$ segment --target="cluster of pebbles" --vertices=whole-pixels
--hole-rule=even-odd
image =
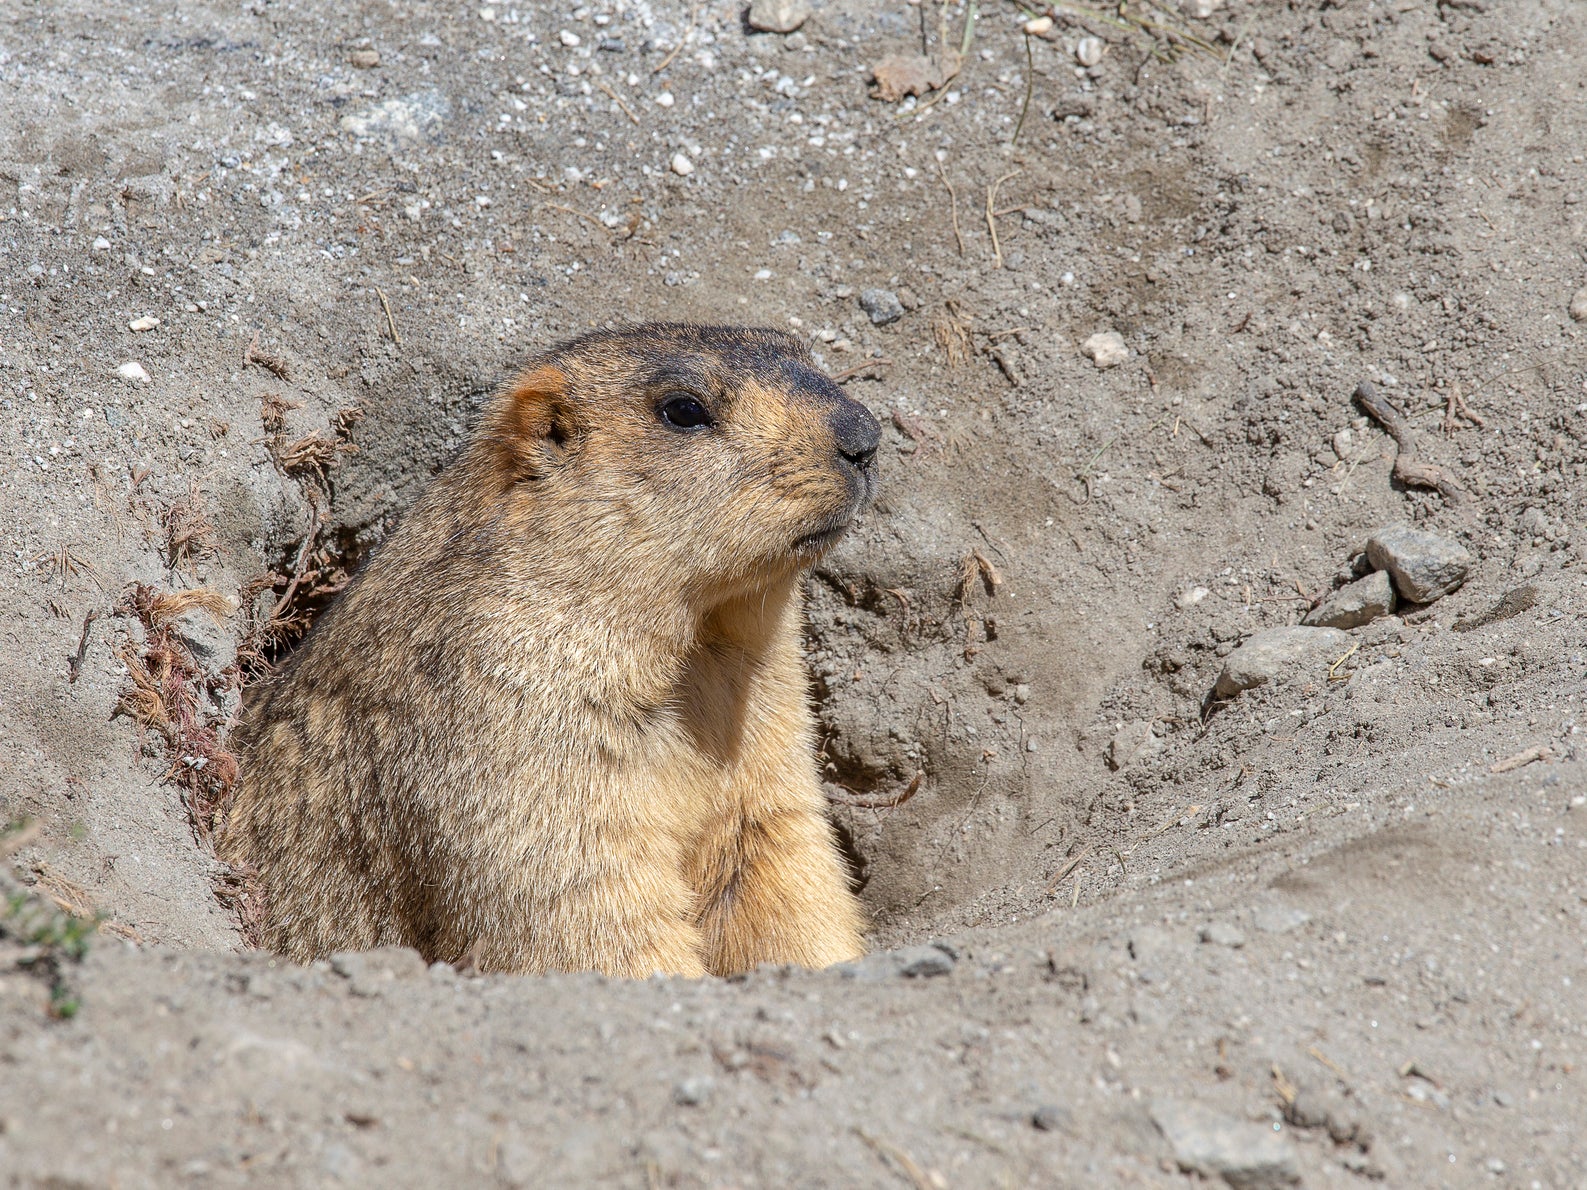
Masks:
[[[1348,580],[1323,599],[1304,617],[1302,624],[1265,630],[1250,637],[1228,656],[1213,692],[1215,699],[1230,699],[1243,691],[1335,665],[1352,646],[1351,629],[1360,628],[1404,605],[1426,606],[1460,588],[1471,569],[1472,557],[1462,545],[1446,537],[1402,523],[1382,528],[1372,533],[1345,573]]]

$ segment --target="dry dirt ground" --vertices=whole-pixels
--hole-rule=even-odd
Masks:
[[[937,5],[828,0],[794,36],[749,31],[738,1],[92,3],[18,0],[0,8],[0,617],[0,820],[9,822],[0,952],[0,1179],[17,1186],[326,1185],[908,1186],[1333,1185],[1576,1187],[1587,1183],[1587,767],[1579,721],[1587,688],[1587,327],[1569,312],[1587,277],[1587,6],[1562,0],[1236,0],[1142,24],[1068,14],[1028,41],[1016,6],[983,0],[968,58],[943,91],[888,104],[870,93],[870,66],[939,45]],[[205,834],[226,779],[225,725],[243,682],[282,653],[455,447],[484,395],[531,351],[597,324],[679,316],[793,328],[885,423],[883,500],[811,580],[810,654],[837,822],[851,845],[879,952],[851,969],[698,982],[472,978],[399,951],[298,968],[243,949]],[[1230,651],[1346,582],[1369,533],[1403,521],[1462,543],[1473,562],[1457,592],[1352,629],[1348,645],[1227,700],[1210,696]],[[1364,379],[1412,420],[1421,455],[1461,488],[1444,494],[1394,479],[1396,446],[1351,398]],[[1121,335],[1124,361],[1103,370],[1081,348],[1099,331]],[[873,325],[858,297],[891,290],[903,316]],[[203,588],[224,599],[177,615],[168,595]]]

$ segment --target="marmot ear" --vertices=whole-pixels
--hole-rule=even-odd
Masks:
[[[567,376],[555,367],[547,365],[518,376],[498,399],[489,436],[501,462],[509,468],[515,479],[540,478],[562,462],[578,431],[575,407],[567,392]]]

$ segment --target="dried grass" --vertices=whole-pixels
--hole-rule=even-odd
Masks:
[[[215,550],[214,525],[208,514],[196,483],[192,483],[187,494],[167,506],[159,515],[159,523],[164,536],[163,547],[168,567],[175,570],[192,561],[213,554]]]
[[[171,627],[175,619],[189,610],[203,610],[218,620],[231,608],[227,598],[211,590],[159,592],[143,584],[134,584],[124,595],[117,612],[135,616],[143,626],[146,638],[141,646],[129,640],[121,643],[115,653],[128,670],[128,686],[124,689],[113,713],[128,715],[144,733],[152,731],[162,740],[169,765],[161,778],[181,788],[196,837],[207,843],[216,829],[227,798],[239,774],[238,760],[222,743],[223,724],[203,708],[207,695],[241,682],[239,671],[217,678],[209,678]]]
[[[951,311],[940,315],[933,322],[932,331],[934,343],[943,353],[950,368],[959,368],[970,358],[973,348],[968,321]]]

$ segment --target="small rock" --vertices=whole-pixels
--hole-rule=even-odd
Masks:
[[[747,17],[750,26],[759,31],[783,34],[792,33],[809,19],[812,10],[804,0],[752,0]]]
[[[333,953],[330,960],[332,970],[349,980],[350,990],[354,996],[377,997],[398,980],[416,978],[424,974],[428,967],[418,951],[408,948],[391,946],[364,951],[342,951]]]
[[[1569,313],[1572,319],[1579,322],[1587,321],[1587,288],[1582,288],[1574,294],[1569,306]]]
[[[670,161],[670,168],[672,172],[682,177],[686,177],[694,173],[695,167],[693,163],[685,153],[679,152],[674,154]]]
[[[1347,460],[1352,457],[1354,446],[1354,435],[1351,427],[1345,427],[1334,434],[1331,440],[1331,446],[1337,458],[1341,460]]]
[[[1326,680],[1327,667],[1350,647],[1350,637],[1344,632],[1331,628],[1292,626],[1269,629],[1252,636],[1228,656],[1215,688],[1216,697],[1226,699],[1241,691],[1270,683],[1276,684],[1302,676]]]
[[[119,366],[116,370],[118,376],[126,380],[135,382],[146,383],[150,381],[150,377],[142,365],[135,361],[128,361]]]
[[[107,425],[113,429],[120,429],[129,423],[126,413],[121,409],[111,406],[106,406],[103,412]]]
[[[1041,16],[1026,21],[1023,26],[1023,32],[1029,36],[1046,36],[1054,27],[1054,19],[1049,16]]]
[[[904,308],[897,294],[892,291],[879,288],[870,288],[862,291],[859,296],[859,305],[875,325],[886,325],[899,320],[904,315]]]
[[[1184,610],[1197,605],[1209,595],[1210,591],[1207,587],[1198,585],[1189,588],[1176,595],[1174,602],[1179,609]]]
[[[956,956],[941,945],[922,945],[891,951],[873,952],[858,960],[840,964],[833,968],[841,977],[862,982],[881,982],[899,977],[918,978],[949,974],[956,963]]]
[[[925,978],[949,974],[955,965],[955,957],[937,946],[926,945],[903,948],[893,953],[898,963],[898,974],[906,978]]]
[[[1286,1120],[1297,1128],[1326,1130],[1331,1140],[1338,1144],[1353,1144],[1362,1149],[1370,1148],[1373,1139],[1358,1107],[1331,1085],[1301,1081],[1296,1087],[1295,1098],[1283,1109]]]
[[[129,322],[128,327],[132,332],[145,332],[157,328],[160,324],[159,318],[152,316],[142,316]]]
[[[1097,65],[1102,59],[1106,51],[1106,45],[1101,39],[1093,36],[1089,36],[1080,39],[1076,46],[1075,56],[1080,65],[1088,68]]]
[[[1343,586],[1306,615],[1303,620],[1303,625],[1345,629],[1358,627],[1393,612],[1397,601],[1388,574],[1383,571],[1376,571],[1363,578]]]
[[[681,1106],[698,1106],[704,1104],[710,1099],[715,1081],[705,1076],[682,1079],[675,1083],[672,1092],[673,1102]]]
[[[1208,19],[1223,7],[1224,0],[1190,0],[1184,10],[1187,15],[1199,19]]]
[[[569,48],[580,46],[581,41],[580,37],[576,34],[568,30],[564,29],[558,32],[558,38],[562,46]]]
[[[1154,735],[1149,720],[1127,724],[1114,735],[1104,752],[1104,759],[1110,769],[1117,771],[1133,763],[1148,760],[1162,752],[1165,747],[1164,741]]]
[[[375,69],[381,64],[381,58],[379,52],[373,49],[356,49],[348,54],[349,64],[358,69]]]
[[[435,143],[442,138],[445,123],[451,112],[449,101],[438,92],[430,91],[411,94],[386,100],[371,108],[342,117],[339,123],[343,129],[357,137],[382,138],[400,146],[424,142]]]
[[[1472,561],[1470,553],[1457,543],[1439,535],[1401,524],[1377,530],[1368,541],[1366,551],[1369,560],[1376,569],[1388,571],[1400,596],[1414,603],[1429,603],[1458,589],[1467,577]]]
[[[95,251],[101,251],[108,250],[111,246],[110,241],[103,236],[98,236],[93,242],[92,246]]]
[[[178,617],[173,624],[175,634],[209,673],[218,675],[236,661],[236,642],[229,629],[206,611],[193,610]]]
[[[1198,935],[1201,942],[1236,949],[1243,947],[1246,941],[1245,934],[1239,928],[1228,922],[1216,921],[1202,927]]]
[[[1297,1184],[1301,1177],[1292,1143],[1264,1125],[1232,1119],[1197,1104],[1159,1098],[1150,1107],[1152,1119],[1167,1140],[1182,1171],[1220,1180],[1238,1190],[1272,1190]]]
[[[1083,353],[1093,360],[1098,369],[1110,368],[1126,361],[1129,356],[1129,350],[1121,334],[1115,331],[1106,331],[1094,334],[1087,339],[1082,346]]]
[[[1038,1107],[1032,1114],[1031,1123],[1037,1130],[1050,1132],[1071,1129],[1073,1125],[1073,1114],[1065,1107],[1050,1104]]]
[[[1285,906],[1260,906],[1252,911],[1251,920],[1255,928],[1266,933],[1281,934],[1288,933],[1308,923],[1312,916],[1304,910]]]

